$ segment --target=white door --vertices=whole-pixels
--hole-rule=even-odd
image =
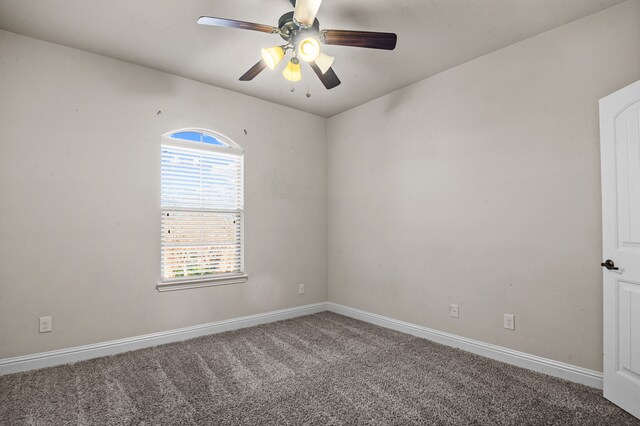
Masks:
[[[602,187],[603,239],[604,357],[604,396],[635,416],[640,418],[640,85],[639,81],[600,100],[601,159]]]

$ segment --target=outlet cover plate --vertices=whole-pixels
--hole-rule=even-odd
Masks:
[[[52,330],[52,318],[51,316],[48,316],[44,317],[40,317],[39,320],[39,331],[40,333],[44,333],[51,332]]]
[[[454,304],[450,304],[449,311],[451,317],[455,318],[459,318],[459,306]]]
[[[504,314],[504,328],[507,329],[511,330],[515,330],[515,318],[513,314]]]

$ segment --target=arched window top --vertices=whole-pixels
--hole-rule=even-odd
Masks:
[[[242,148],[237,144],[225,136],[213,131],[202,129],[179,129],[167,133],[163,135],[163,139],[172,141],[173,142],[185,142],[189,144],[202,144],[201,148],[209,147],[239,153],[243,152]]]

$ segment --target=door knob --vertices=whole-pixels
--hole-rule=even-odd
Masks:
[[[603,263],[601,263],[601,266],[606,268],[609,270],[619,270],[619,268],[614,266],[616,265],[614,263],[610,258]]]

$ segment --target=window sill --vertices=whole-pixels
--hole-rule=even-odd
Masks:
[[[218,277],[211,277],[194,279],[178,280],[165,281],[157,283],[156,288],[159,292],[182,290],[186,289],[206,287],[233,284],[238,284],[246,282],[249,277],[245,274],[241,274],[237,275],[229,275]]]

